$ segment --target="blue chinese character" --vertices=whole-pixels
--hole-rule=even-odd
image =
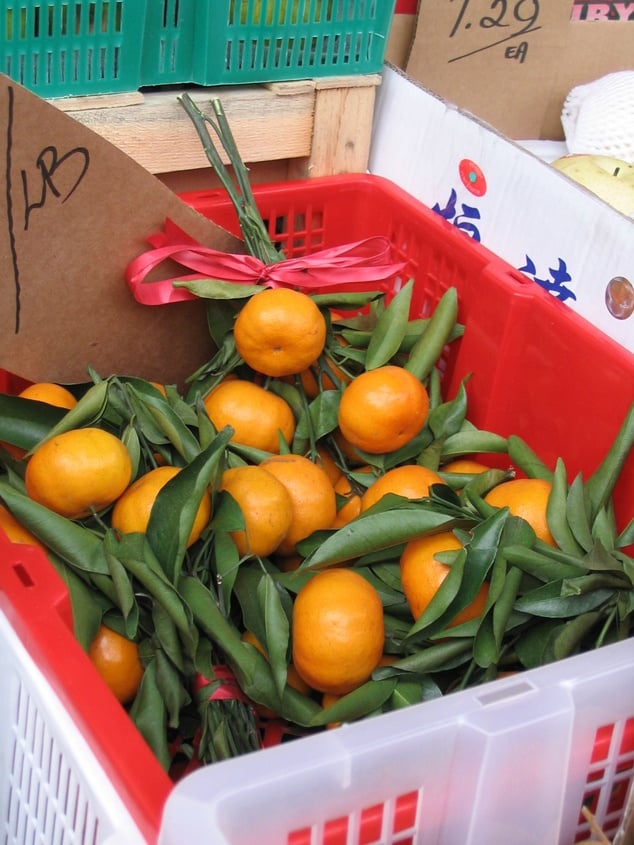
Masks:
[[[473,223],[468,221],[480,219],[480,213],[478,209],[463,203],[461,206],[462,212],[458,214],[456,209],[457,199],[457,193],[455,189],[452,189],[447,204],[442,209],[437,202],[432,208],[433,211],[439,214],[448,221],[453,223],[453,225],[469,234],[475,241],[480,242],[481,238],[478,228]]]
[[[550,279],[545,279],[537,277],[537,272],[535,264],[530,257],[526,254],[526,265],[518,269],[529,276],[538,284],[561,301],[565,301],[569,299],[577,300],[574,292],[567,287],[565,283],[573,280],[567,269],[566,263],[560,257],[558,260],[559,264],[557,268],[549,268]]]

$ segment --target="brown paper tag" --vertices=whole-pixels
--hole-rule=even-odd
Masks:
[[[207,326],[205,300],[152,308],[136,304],[123,278],[128,262],[149,248],[146,237],[161,230],[167,216],[198,242],[223,251],[244,253],[243,243],[193,210],[147,171],[107,141],[49,103],[0,74],[0,111],[2,130],[0,141],[0,254],[2,281],[0,288],[0,367],[32,381],[86,382],[88,365],[104,377],[112,374],[135,375],[168,383],[180,383],[213,352]]]

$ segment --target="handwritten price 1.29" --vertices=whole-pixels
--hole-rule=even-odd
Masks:
[[[481,33],[488,32],[494,39],[484,45],[480,44],[477,48],[454,58],[452,61],[462,58],[474,52],[479,52],[539,29],[538,21],[540,11],[539,0],[517,0],[513,3],[506,0],[492,0],[486,4],[472,0],[461,0],[457,15],[449,33],[450,39],[459,36],[467,30],[475,31]]]

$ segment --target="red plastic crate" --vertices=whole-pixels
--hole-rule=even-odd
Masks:
[[[255,198],[271,234],[289,258],[374,235],[389,236],[395,259],[408,262],[402,278],[416,278],[412,314],[425,317],[447,288],[455,285],[459,294],[459,319],[468,326],[464,336],[452,353],[445,376],[445,396],[453,396],[465,375],[473,374],[468,384],[469,418],[479,427],[507,436],[513,433],[525,439],[550,467],[563,456],[571,480],[579,471],[587,475],[595,469],[609,447],[634,398],[634,355],[538,286],[533,281],[389,181],[372,175],[340,176],[255,187]],[[185,193],[182,198],[223,227],[239,235],[237,219],[232,206],[220,191]],[[630,455],[616,492],[617,513],[623,523],[631,517],[634,498],[634,455]]]
[[[255,197],[271,233],[289,257],[375,235],[389,236],[395,257],[408,263],[402,279],[416,278],[414,313],[425,316],[449,285],[459,290],[459,319],[466,324],[466,335],[452,348],[443,381],[449,397],[468,373],[469,418],[480,428],[524,437],[549,465],[562,455],[570,475],[592,472],[607,450],[634,396],[634,356],[542,290],[536,284],[388,181],[368,174],[254,186]],[[72,637],[67,595],[55,572],[39,551],[11,545],[0,535],[0,603],[80,727],[149,841],[157,841],[165,801],[175,791],[118,703],[111,696]],[[284,841],[336,843],[354,823],[358,842],[379,842],[374,830],[390,825],[390,842],[418,841],[428,818],[420,809],[423,787],[372,798],[329,815],[316,837],[311,818],[300,824],[289,822]],[[605,766],[584,753],[571,758],[561,769],[580,791],[578,801],[561,821],[562,841],[571,841],[588,827],[578,819],[582,800],[611,793],[617,781],[620,796],[632,777],[614,765],[605,777]],[[614,751],[620,762],[630,763],[634,695],[596,726],[592,707],[574,718],[590,725],[584,733],[591,752],[611,741],[606,732],[614,730],[631,738]],[[186,193],[185,200],[226,228],[238,232],[235,212],[222,191]],[[634,456],[630,456],[615,494],[618,519],[631,519],[634,499]],[[292,748],[306,742],[318,748],[311,738],[211,767],[218,777],[235,770],[234,764],[254,766],[259,755],[302,755]],[[420,722],[419,710],[428,704],[376,719],[376,727]],[[611,802],[596,800],[599,821],[609,818],[615,830],[620,814],[610,813]],[[7,374],[0,374],[0,386],[15,393],[22,382]],[[351,727],[341,736],[356,736],[353,730],[373,731],[372,719]],[[458,692],[442,702],[457,721]],[[542,676],[551,680],[573,663],[564,660]],[[314,792],[310,802],[318,807],[321,792]],[[472,774],[473,779],[486,777],[485,767]],[[327,737],[325,747],[339,740]]]

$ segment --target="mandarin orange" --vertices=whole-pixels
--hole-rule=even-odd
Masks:
[[[272,392],[246,379],[228,379],[216,386],[203,400],[208,414],[216,429],[220,430],[226,426],[233,428],[234,432],[231,438],[233,442],[271,453],[278,453],[280,449],[280,435],[286,444],[292,443],[295,429],[295,420],[292,410],[286,401]]]
[[[431,484],[445,484],[438,474],[424,466],[415,464],[406,464],[392,468],[376,479],[367,489],[363,495],[361,505],[362,511],[369,509],[388,493],[392,493],[411,500],[421,499],[429,495]]]
[[[66,431],[47,440],[37,447],[28,461],[25,472],[25,487],[29,497],[59,514],[72,519],[86,517],[93,510],[100,511],[111,505],[124,491],[130,482],[132,474],[132,461],[129,453],[122,441],[113,434],[99,428],[88,427]]]
[[[282,556],[295,554],[299,542],[318,530],[330,528],[336,513],[336,498],[334,489],[326,473],[320,466],[304,456],[295,454],[273,455],[260,463],[260,466],[272,474],[286,487],[292,502],[292,520],[289,530],[277,548],[277,553]]]
[[[452,532],[443,532],[434,535],[424,536],[412,540],[407,543],[400,557],[400,571],[403,590],[414,620],[417,620],[428,606],[449,573],[450,567],[436,559],[436,554],[447,551],[460,550],[463,546]],[[488,584],[484,583],[473,601],[450,622],[447,627],[452,627],[482,616],[488,595]]]
[[[356,688],[366,681],[379,663],[383,652],[384,640],[384,622],[382,602],[376,590],[364,577],[348,567],[321,571],[312,577],[299,591],[294,602],[292,621],[292,648],[293,662],[299,674],[311,688],[324,693],[344,694]]]
[[[264,290],[250,297],[239,312],[234,324],[234,337],[237,351],[248,365],[255,371],[269,376],[280,377],[299,373],[304,370],[318,358],[324,348],[326,337],[326,323],[325,318],[312,298],[303,292],[282,288]]]
[[[484,498],[487,503],[497,508],[508,507],[511,514],[522,518],[530,524],[538,538],[552,546],[557,546],[548,526],[547,513],[548,500],[552,489],[552,484],[547,480],[536,478],[517,478],[498,485],[489,491]]]

